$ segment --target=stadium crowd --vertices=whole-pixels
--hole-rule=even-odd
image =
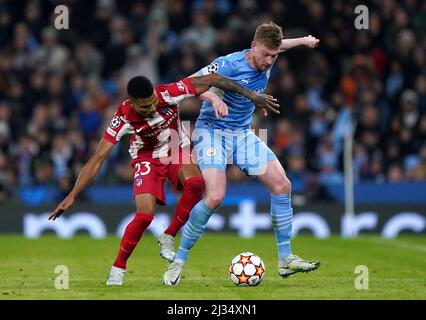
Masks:
[[[281,105],[281,114],[266,116],[255,114],[253,129],[268,128],[268,144],[282,162],[294,186],[316,194],[324,186],[343,183],[342,141],[352,119],[354,124],[354,175],[356,181],[394,182],[426,180],[426,2],[418,0],[372,0],[363,2],[369,9],[369,29],[357,30],[354,25],[356,1],[346,0],[323,1],[317,0],[283,1],[228,0],[76,1],[24,1],[0,0],[0,202],[15,196],[20,186],[56,186],[65,193],[71,188],[83,164],[94,150],[113,113],[126,96],[126,82],[133,76],[143,74],[156,83],[172,82],[190,75],[212,61],[215,57],[248,48],[257,25],[271,20],[283,27],[285,37],[292,38],[311,34],[321,40],[316,49],[301,47],[291,49],[280,55],[273,69],[267,92],[275,96]],[[129,166],[128,144],[125,139],[115,150],[95,182],[105,184],[129,184],[133,176]],[[69,30],[54,29],[54,7],[61,3],[69,8]],[[195,121],[201,102],[195,98],[186,100],[182,106],[182,120]],[[231,165],[228,172],[230,181],[251,181]]]

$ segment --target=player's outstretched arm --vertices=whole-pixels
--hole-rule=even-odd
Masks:
[[[283,39],[281,43],[280,49],[279,51],[280,53],[292,48],[299,46],[306,46],[312,48],[316,47],[319,43],[319,39],[316,38],[311,35],[309,35],[309,36],[297,38],[289,39]]]
[[[231,91],[241,95],[247,98],[252,101],[255,106],[260,109],[272,111],[273,112],[279,114],[279,105],[274,97],[264,94],[260,94],[241,85],[217,73],[213,73],[208,75],[189,78],[194,86],[198,94],[201,94],[205,92],[211,87],[215,87],[220,89],[224,91]]]
[[[48,217],[49,220],[54,220],[57,218],[74,203],[79,193],[85,189],[90,183],[99,171],[103,163],[114,146],[114,144],[102,138],[98,146],[96,151],[90,158],[83,167],[73,188],[68,195],[55,209]]]

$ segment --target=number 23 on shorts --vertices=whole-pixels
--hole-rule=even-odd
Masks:
[[[135,164],[135,168],[134,179],[138,178],[137,177],[146,175],[150,173],[151,171],[150,162],[144,161],[140,162]]]

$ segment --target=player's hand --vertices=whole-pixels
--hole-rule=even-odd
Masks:
[[[304,37],[305,41],[305,45],[311,48],[313,48],[317,46],[319,44],[320,40],[315,37],[312,36],[312,35],[308,35],[310,36]]]
[[[212,105],[215,112],[216,117],[218,118],[222,117],[222,118],[228,115],[228,107],[220,98],[218,99],[213,99],[211,102]]]
[[[56,207],[56,209],[49,215],[48,220],[54,220],[60,216],[61,216],[64,211],[66,210],[75,202],[75,198],[69,195]]]
[[[266,116],[268,115],[268,111],[278,114],[280,113],[279,108],[280,107],[276,100],[273,96],[266,94],[258,94],[254,100],[253,101],[253,102],[256,107],[257,108],[262,110],[264,115]]]

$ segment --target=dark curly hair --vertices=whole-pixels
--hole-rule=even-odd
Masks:
[[[143,76],[136,76],[129,80],[128,84],[127,85],[127,90],[129,97],[134,98],[132,99],[142,98],[146,98],[150,97],[153,93],[154,89],[152,84],[150,80],[147,78]]]

